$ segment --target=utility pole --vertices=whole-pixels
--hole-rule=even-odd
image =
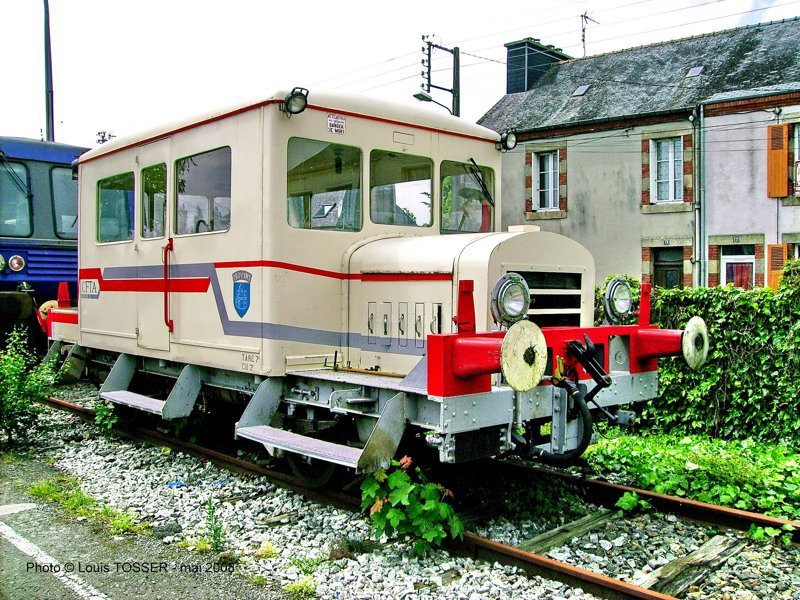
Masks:
[[[452,96],[452,110],[448,109],[455,116],[460,116],[460,51],[458,47],[448,48],[434,43],[430,40],[430,36],[423,35],[422,40],[425,45],[421,47],[423,54],[422,65],[424,70],[421,73],[424,80],[421,87],[426,94],[418,94],[414,96],[423,101],[431,101],[438,104],[430,96],[424,97],[431,92],[431,88],[449,92]],[[453,57],[453,68],[452,87],[448,88],[436,85],[431,82],[431,62],[433,49],[439,49],[450,53]]]
[[[50,35],[49,12],[49,4],[48,0],[43,0],[44,4],[44,42],[45,76],[46,106],[46,140],[51,142],[54,141],[54,110],[51,51]]]

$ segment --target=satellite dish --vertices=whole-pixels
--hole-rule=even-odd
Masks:
[[[523,320],[512,325],[505,335],[501,347],[501,369],[506,381],[515,391],[526,392],[537,386],[543,378],[547,361],[547,347],[544,335],[537,325],[527,320]]]

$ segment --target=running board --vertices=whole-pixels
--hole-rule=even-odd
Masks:
[[[406,425],[405,410],[406,398],[405,393],[400,392],[387,401],[363,450],[302,435],[264,424],[269,422],[276,412],[279,402],[280,384],[269,379],[264,381],[252,398],[235,429],[235,437],[248,439],[263,444],[270,453],[277,449],[344,466],[354,468],[359,472],[371,472],[389,467],[400,443]]]
[[[363,450],[312,438],[266,425],[243,427],[236,430],[236,436],[248,439],[276,448],[347,467],[356,468]]]
[[[135,393],[128,390],[137,366],[137,362],[134,356],[126,354],[120,354],[100,390],[100,398],[115,403],[158,415],[167,420],[171,420],[189,416],[198,397],[202,384],[202,372],[199,367],[192,365],[185,365],[165,401]]]
[[[128,406],[140,410],[161,416],[166,401],[163,401],[129,391],[115,391],[111,392],[101,392],[100,397],[113,403]]]

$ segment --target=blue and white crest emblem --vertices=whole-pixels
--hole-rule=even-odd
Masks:
[[[252,273],[242,270],[233,273],[233,301],[235,309],[240,318],[244,317],[250,306],[250,286],[252,278]]]

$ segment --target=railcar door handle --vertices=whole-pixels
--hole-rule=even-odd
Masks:
[[[164,291],[164,322],[167,327],[169,332],[173,332],[174,328],[174,323],[170,316],[170,305],[169,301],[170,287],[169,256],[169,252],[174,250],[173,238],[169,238],[167,242],[162,249],[163,269]]]
[[[398,328],[399,332],[401,335],[405,335],[405,316],[404,314],[400,316],[400,318],[398,322]]]
[[[370,334],[374,334],[374,324],[373,326],[374,320],[374,315],[370,313],[368,320],[368,330]]]
[[[383,332],[384,336],[388,336],[388,315],[384,314],[383,325]]]
[[[415,328],[416,336],[419,338],[423,337],[422,336],[422,317],[418,316],[415,323]]]

